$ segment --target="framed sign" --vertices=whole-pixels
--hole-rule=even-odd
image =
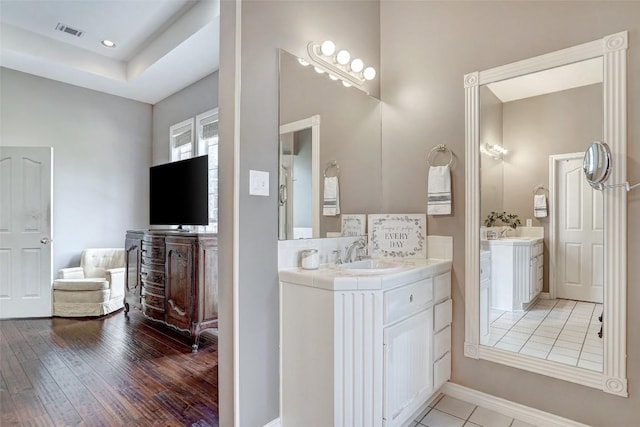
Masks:
[[[367,219],[365,214],[342,214],[341,219],[341,224],[342,236],[362,236],[366,234],[366,223]]]
[[[426,258],[426,214],[385,214],[379,215],[368,215],[368,232],[370,256],[387,257]]]

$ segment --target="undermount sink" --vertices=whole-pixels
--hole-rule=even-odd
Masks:
[[[377,259],[369,259],[337,265],[336,268],[353,272],[370,273],[387,273],[396,271],[402,269],[403,265],[401,263]]]

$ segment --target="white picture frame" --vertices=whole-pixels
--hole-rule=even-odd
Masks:
[[[341,236],[362,236],[366,235],[367,215],[365,214],[341,214]]]
[[[427,233],[426,218],[426,214],[373,214],[368,216],[368,226],[369,254],[374,257],[397,258],[426,258],[427,254],[427,244],[426,239]]]

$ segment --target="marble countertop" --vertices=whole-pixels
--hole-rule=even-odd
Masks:
[[[279,281],[329,290],[376,290],[387,289],[404,284],[413,282],[449,271],[453,262],[448,259],[404,259],[385,259],[385,261],[399,264],[398,269],[390,272],[375,273],[343,269],[338,266],[326,264],[315,270],[308,270],[300,268],[280,269],[279,274]]]

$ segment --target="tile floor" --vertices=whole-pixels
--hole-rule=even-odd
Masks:
[[[513,312],[498,310],[491,310],[490,336],[482,341],[483,344],[527,355],[595,371],[602,371],[603,357],[603,342],[598,336],[601,324],[598,318],[602,313],[602,304],[559,299],[555,300],[539,300],[530,310],[522,312]]]
[[[460,400],[442,394],[432,402],[430,406],[418,416],[410,426],[411,427],[507,427],[533,427],[531,424],[506,416],[494,411]]]

